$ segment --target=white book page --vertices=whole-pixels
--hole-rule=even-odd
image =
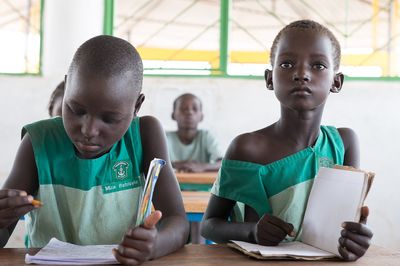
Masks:
[[[117,247],[117,245],[88,245],[84,246],[76,245],[60,241],[54,238],[52,238],[47,245],[40,250],[37,254],[32,256],[26,253],[25,262],[29,264],[31,263],[48,264],[57,264],[61,265],[66,264],[73,264],[77,265],[88,264],[116,264],[118,263],[112,253],[112,249]]]
[[[239,241],[235,241],[231,241],[236,244],[245,250],[249,252],[258,253],[265,257],[277,257],[288,256],[311,257],[333,257],[333,254],[313,247],[297,241],[293,242],[287,242],[281,243],[277,246],[265,246]]]
[[[315,180],[311,190],[304,218],[302,229],[302,242],[335,254],[339,256],[338,249],[338,240],[342,229],[341,224],[345,221],[358,221],[361,205],[363,201],[367,179],[365,173],[339,169],[321,167]]]

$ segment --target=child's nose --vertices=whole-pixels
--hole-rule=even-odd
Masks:
[[[84,136],[86,139],[90,139],[97,136],[99,132],[98,128],[96,124],[96,120],[94,118],[87,116],[84,121],[81,127],[81,131]]]
[[[310,81],[310,76],[309,72],[306,67],[298,67],[295,72],[294,70],[293,76],[293,80],[296,81]]]

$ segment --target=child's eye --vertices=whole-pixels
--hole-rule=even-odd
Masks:
[[[85,114],[86,113],[83,109],[77,108],[73,108],[69,106],[68,106],[71,111],[74,115],[80,116]]]
[[[119,122],[121,120],[119,119],[115,119],[117,118],[111,117],[106,116],[102,118],[103,122],[110,124],[114,124]]]
[[[288,69],[293,67],[292,63],[286,62],[282,63],[280,65],[281,68]]]
[[[318,63],[316,64],[315,65],[314,63],[313,68],[319,70],[323,70],[327,68],[324,64]]]

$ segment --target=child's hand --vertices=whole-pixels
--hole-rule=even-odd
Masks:
[[[269,214],[265,214],[261,218],[256,225],[255,232],[255,239],[258,244],[268,246],[275,246],[279,244],[286,236],[292,234],[294,228],[292,224],[286,222],[275,216]]]
[[[369,209],[365,205],[361,210],[361,216],[360,223],[350,222],[343,222],[343,228],[344,228],[341,232],[341,236],[339,239],[339,245],[338,250],[344,260],[351,261],[355,261],[359,258],[363,256],[369,247],[371,239],[373,234],[370,228],[366,224],[367,218],[369,214]]]
[[[160,219],[162,215],[160,211],[156,211],[144,220],[144,224],[138,227],[128,230],[118,248],[113,250],[113,253],[116,259],[121,263],[125,265],[138,265],[144,262],[153,258],[155,249],[155,244],[157,237],[157,230],[155,226]]]
[[[32,205],[33,197],[29,195],[24,191],[12,189],[0,189],[0,228],[5,228],[16,222],[20,217],[32,210],[38,208]]]

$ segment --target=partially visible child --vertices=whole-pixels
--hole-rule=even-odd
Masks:
[[[170,157],[173,166],[177,171],[193,172],[217,171],[220,166],[220,162],[222,158],[222,153],[219,148],[217,141],[208,130],[198,129],[198,125],[203,119],[202,104],[200,99],[196,96],[187,92],[186,94],[181,95],[174,100],[173,106],[172,119],[177,122],[178,131],[171,131],[166,133]]]
[[[216,242],[226,242],[232,239],[267,245],[277,245],[294,232],[301,232],[302,220],[313,180],[320,166],[345,165],[359,167],[359,149],[356,134],[350,128],[338,128],[321,125],[321,119],[326,101],[330,93],[338,93],[342,87],[344,76],[338,72],[340,61],[340,45],[334,36],[328,29],[314,21],[303,20],[292,23],[282,29],[274,40],[271,50],[271,60],[272,70],[265,70],[265,79],[267,88],[274,91],[280,103],[280,120],[262,129],[240,135],[232,141],[225,156],[202,223],[202,235]],[[364,255],[370,244],[373,232],[365,225],[368,214],[368,208],[363,206],[361,223],[344,221],[341,236],[338,236],[338,250],[344,259],[353,261]],[[245,204],[243,220],[230,222],[229,218],[237,202]],[[301,233],[296,238],[301,238]]]
[[[183,246],[187,241],[189,229],[178,184],[168,158],[168,153],[163,130],[158,120],[149,116],[139,117],[137,114],[145,98],[141,93],[143,74],[142,60],[134,47],[124,40],[110,36],[97,36],[87,41],[79,47],[74,56],[65,80],[65,93],[61,117],[41,121],[24,126],[22,141],[16,156],[11,172],[0,193],[0,246],[5,245],[19,218],[26,213],[27,247],[42,247],[53,237],[76,244],[119,244],[118,249],[113,251],[117,261],[127,265],[136,265],[172,252]],[[141,226],[133,228],[138,209],[138,203],[150,161],[155,157],[164,159],[168,162],[161,171],[154,191],[153,204],[156,211],[146,219]],[[39,207],[32,204],[33,197],[39,199],[44,205]]]
[[[65,87],[65,81],[60,82],[58,85],[52,93],[50,97],[49,103],[48,106],[48,110],[50,117],[58,116],[62,116],[62,104],[64,95]]]

